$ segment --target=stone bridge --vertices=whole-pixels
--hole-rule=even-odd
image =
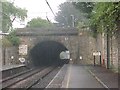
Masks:
[[[21,41],[21,45],[27,45],[28,47],[27,55],[22,55],[25,57],[30,59],[31,57],[31,53],[30,53],[36,46],[37,50],[36,48],[37,51],[39,48],[37,48],[38,47],[42,45],[42,43],[44,47],[42,47],[47,49],[49,53],[51,53],[53,52],[49,50],[53,50],[51,49],[48,48],[53,48],[57,47],[59,48],[57,48],[56,48],[56,52],[54,52],[53,55],[53,57],[58,50],[61,47],[58,47],[59,46],[62,45],[64,46],[62,47],[68,48],[66,49],[70,51],[70,55],[74,63],[75,62],[76,62],[79,56],[79,49],[78,49],[79,47],[78,38],[79,40],[78,35],[78,30],[75,28],[54,28],[50,29],[36,28],[18,28],[16,33],[17,35],[18,36],[19,36]],[[56,43],[59,45],[57,46],[54,44]],[[47,57],[49,56],[44,56]],[[49,47],[50,46],[52,47]]]

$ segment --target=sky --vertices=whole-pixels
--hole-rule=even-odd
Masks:
[[[54,16],[46,3],[45,0],[8,0],[12,2],[14,1],[14,5],[19,7],[24,8],[27,10],[28,10],[27,16],[28,14],[27,20],[26,18],[25,22],[20,22],[22,23],[18,22],[20,20],[16,20],[13,24],[14,29],[15,28],[19,28],[24,27],[27,23],[29,21],[33,18],[40,17],[44,19],[46,19],[46,13],[47,11],[47,15],[49,19],[51,22],[55,22],[54,17]],[[49,3],[55,14],[56,13],[57,13],[59,9],[58,6],[62,3],[66,1],[67,0],[47,0]]]

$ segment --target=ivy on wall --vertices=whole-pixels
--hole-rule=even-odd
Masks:
[[[12,31],[7,37],[7,39],[11,42],[13,46],[18,46],[20,44],[20,40],[19,37],[16,36],[16,32],[14,31]]]

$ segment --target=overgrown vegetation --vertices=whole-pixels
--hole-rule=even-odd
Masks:
[[[8,47],[12,46],[12,43],[6,38],[8,37],[3,37],[0,42],[2,42],[2,47]]]
[[[22,21],[25,20],[26,16],[27,18],[27,10],[26,9],[22,9],[16,6],[14,6],[14,4],[10,2],[6,1],[2,2],[1,0],[0,3],[2,3],[2,11],[0,11],[0,14],[2,14],[2,31],[4,32],[8,32],[11,28],[12,30],[12,24],[15,20],[16,18]]]
[[[91,29],[95,31],[93,32],[99,32],[97,33],[101,32],[100,33],[102,32],[107,33],[111,33],[117,31],[115,30],[119,30],[119,28],[116,28],[120,25],[118,24],[120,21],[120,3],[118,2],[119,3],[111,2],[103,2],[99,3],[96,3],[92,11],[90,19],[90,26],[93,28]]]
[[[3,1],[3,2],[0,0],[0,2],[2,5],[2,11],[1,9],[0,13],[2,16],[2,32],[5,33],[11,31],[9,35],[8,36],[4,36],[2,39],[2,41],[3,47],[16,46],[18,46],[20,44],[20,40],[19,39],[16,35],[12,25],[13,22],[17,19],[21,21],[24,21],[27,16],[27,10],[25,9],[20,8],[14,5],[15,4],[10,2],[6,0]]]
[[[16,32],[14,31],[12,31],[7,37],[7,39],[11,42],[13,46],[18,46],[20,44],[20,40],[19,37],[16,36]]]
[[[14,31],[13,31],[7,36],[5,36],[3,37],[1,42],[2,42],[3,47],[18,46],[20,44],[20,40],[19,37],[16,36],[16,32]]]
[[[28,22],[26,27],[35,28],[47,28],[50,27],[48,28],[53,27],[53,24],[50,22],[44,19],[41,19],[39,16],[38,18],[34,18],[30,21]]]
[[[91,28],[92,33],[93,31],[93,36],[96,37],[97,37],[97,34],[100,33],[104,33],[102,32],[112,34],[118,30],[120,30],[120,24],[119,26],[120,20],[120,2],[95,2],[97,3],[91,2],[77,2],[72,4],[80,11],[83,12],[87,19],[89,19],[89,25]]]
[[[71,2],[65,2],[59,5],[59,10],[55,18],[56,21],[58,22],[59,26],[66,27],[72,27],[73,22],[72,24],[73,20],[75,24],[75,26],[76,26],[79,20],[85,21],[83,20],[84,18],[82,14],[83,13],[79,13],[81,12],[75,8]]]

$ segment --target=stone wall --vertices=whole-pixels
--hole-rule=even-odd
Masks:
[[[20,64],[19,60],[18,59],[18,48],[16,47],[5,47],[7,48],[2,48],[3,50],[2,54],[4,58],[3,57],[2,65],[11,65]]]
[[[110,57],[111,63],[110,61],[111,68],[114,68],[112,69],[118,71],[118,54],[119,56],[118,51],[118,45],[117,40],[115,36],[112,36],[111,39],[110,48],[111,54],[110,52]]]
[[[21,36],[21,44],[27,44],[28,46],[28,57],[29,55],[29,51],[37,44],[43,41],[48,40],[53,40],[62,43],[70,51],[71,57],[72,58],[74,63],[87,64],[93,64],[94,57],[93,56],[93,52],[99,51],[101,52],[102,60],[102,66],[107,67],[107,43],[106,35],[102,34],[100,34],[96,37],[98,38],[93,38],[90,34],[90,32],[85,30],[81,30],[83,31],[79,31],[79,35],[77,36]],[[114,70],[117,70],[118,68],[118,62],[120,59],[120,33],[119,33],[117,38],[114,36],[113,35],[110,39],[110,68]],[[20,63],[18,59],[18,48],[14,47],[10,47],[6,49],[6,56],[5,61],[6,59],[7,64],[13,64]],[[100,65],[100,57],[98,56],[96,56],[96,64]],[[11,56],[15,56],[14,59],[15,60],[11,60]],[[82,56],[82,59],[79,59],[79,56]]]
[[[94,38],[91,36],[89,31],[81,30],[83,31],[79,31],[79,56],[82,56],[83,58],[81,61],[79,58],[77,63],[84,64],[93,64],[94,61],[93,52],[100,51],[101,53],[102,66],[107,68],[107,42],[106,35],[104,34],[100,34],[96,37],[98,38]],[[120,39],[120,35],[119,34],[117,39],[116,36],[112,36],[110,39],[109,37],[110,41],[110,69],[113,69],[114,71],[118,71],[118,61],[120,57],[120,56],[118,57],[120,50],[119,52],[120,43],[116,40],[118,40],[119,37]],[[100,57],[98,56],[95,57],[96,63],[98,65],[100,65]]]
[[[101,44],[101,41],[98,41],[102,39],[96,39],[92,37],[89,31],[85,30],[81,30],[80,32],[79,30],[79,37],[78,35],[79,41],[78,39],[79,43],[79,56],[82,56],[82,59],[78,59],[78,63],[83,64],[93,64],[93,60],[94,56],[93,58],[93,52],[98,51],[100,51],[101,47],[100,48]],[[99,57],[96,57],[96,63],[98,63],[99,59]]]
[[[89,44],[89,36],[88,32],[84,31],[80,31],[79,38],[79,56],[82,56],[82,60],[78,59],[78,63],[80,63],[84,64],[90,61],[89,58],[90,53],[89,52],[90,47]]]
[[[27,56],[30,60],[29,55],[29,53],[32,48],[39,43],[43,41],[54,41],[58,42],[62,44],[70,51],[71,57],[74,63],[77,63],[78,53],[77,55],[78,51],[78,36],[67,36],[69,35],[63,36],[56,36],[52,35],[54,36],[22,36],[20,37],[21,41],[21,44],[25,44],[28,45],[28,56]]]
[[[118,69],[120,73],[120,31],[119,29],[117,33],[117,39],[116,37],[118,44]],[[120,29],[120,25],[119,28]]]

